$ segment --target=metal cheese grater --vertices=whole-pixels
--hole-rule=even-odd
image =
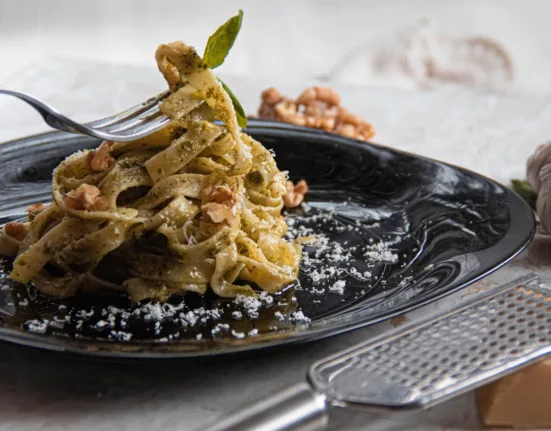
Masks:
[[[202,428],[211,431],[247,431],[320,430],[325,428],[328,420],[328,409],[333,406],[362,405],[389,409],[410,408],[426,408],[473,389],[538,360],[551,351],[551,286],[541,282],[533,273],[469,300],[456,301],[452,310],[395,333],[391,337],[384,335],[312,364],[308,374],[309,383],[298,384],[223,419],[210,427]]]

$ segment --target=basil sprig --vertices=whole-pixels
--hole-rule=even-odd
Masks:
[[[203,62],[208,68],[213,69],[221,65],[224,61],[232,47],[236,39],[241,27],[243,16],[243,11],[239,10],[237,15],[228,20],[215,31],[208,39],[203,56]],[[234,94],[225,83],[218,78],[219,81],[231,99],[237,118],[238,123],[241,128],[246,128],[247,124],[247,118],[244,109]]]
[[[512,180],[511,188],[517,193],[534,209],[536,208],[537,195],[530,185],[526,180],[517,180]]]
[[[203,61],[207,66],[208,68],[213,69],[221,65],[231,49],[236,39],[241,27],[243,16],[243,11],[239,10],[238,15],[232,17],[217,29],[208,39],[203,56]]]
[[[238,125],[242,128],[247,128],[247,118],[244,109],[234,94],[226,84],[218,78],[225,91],[226,91],[232,101],[236,113]]]

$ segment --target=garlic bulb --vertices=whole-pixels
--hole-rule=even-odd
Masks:
[[[551,141],[539,146],[533,155],[528,159],[527,166],[527,180],[537,194],[537,201],[536,208],[537,214],[540,220],[540,226],[546,233],[551,233]]]

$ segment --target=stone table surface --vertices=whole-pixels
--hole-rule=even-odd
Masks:
[[[379,331],[392,329],[386,321],[376,328],[367,328],[308,344],[215,358],[162,361],[115,361],[40,351],[4,343],[0,345],[0,431],[47,430],[105,431],[110,430],[187,430],[304,378],[308,365],[318,359],[364,340]],[[334,85],[342,94],[344,104],[373,123],[377,131],[377,142],[458,164],[505,182],[523,176],[525,160],[537,145],[551,137],[551,100],[482,94],[459,88],[450,88],[429,92]],[[9,84],[39,96],[78,120],[87,120],[110,114],[161,90],[162,83],[153,67],[127,67],[90,62],[44,61],[39,69],[28,70],[13,78]],[[429,410],[402,415],[374,413],[362,410],[332,410],[330,430],[468,430],[480,428],[471,394],[466,394]],[[24,105],[14,100],[0,99],[0,142],[46,129],[40,117]],[[295,83],[254,80],[224,76],[249,113],[255,112],[260,90],[268,85],[277,85],[284,92],[295,96],[308,82]],[[493,275],[494,280],[508,280],[528,270],[544,271],[551,255],[544,237],[532,244],[532,251]]]

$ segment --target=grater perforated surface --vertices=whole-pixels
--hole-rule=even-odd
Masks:
[[[526,284],[510,287],[498,295],[423,326],[404,331],[384,340],[365,343],[336,356],[314,364],[309,375],[311,382],[333,402],[358,403],[388,407],[426,407],[494,379],[521,365],[525,364],[551,352],[551,288],[535,281]]]

